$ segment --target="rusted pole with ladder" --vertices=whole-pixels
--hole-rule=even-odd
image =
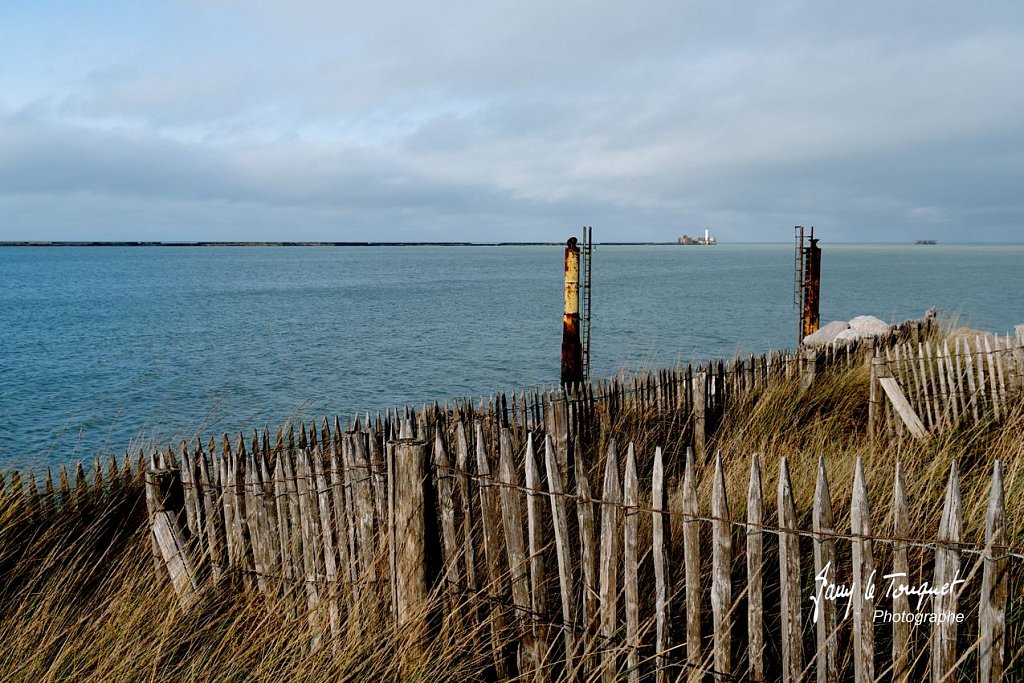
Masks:
[[[805,247],[805,235],[803,226],[796,226],[797,235],[796,266],[796,303],[800,310],[799,332],[798,345],[807,336],[817,331],[820,326],[820,272],[821,250],[818,246],[819,240],[814,237],[814,228],[810,227],[809,245]]]
[[[565,275],[563,333],[561,353],[561,369],[560,380],[563,385],[583,382],[583,357],[580,333],[579,296],[580,266],[580,251],[575,237],[571,237],[567,242],[565,253]]]

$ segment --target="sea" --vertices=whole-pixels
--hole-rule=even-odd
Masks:
[[[321,417],[354,413],[558,383],[563,299],[563,246],[214,247],[0,247],[0,470],[53,466],[187,439]],[[706,246],[596,245],[593,256],[591,377],[796,346],[798,312],[794,304],[794,252],[791,244],[725,244]],[[830,244],[822,242],[821,322],[870,314],[889,322],[921,317],[930,306],[962,324],[1005,334],[1024,321],[1024,245],[900,245]]]

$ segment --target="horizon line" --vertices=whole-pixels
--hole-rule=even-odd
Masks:
[[[453,247],[462,246],[566,246],[565,241],[489,241],[485,242],[467,241],[368,241],[244,240],[188,240],[184,241],[164,240],[0,240],[0,247],[380,247],[425,246]],[[703,246],[707,247],[737,245],[771,245],[792,244],[791,240],[773,241],[743,241],[719,243],[714,245],[686,245],[673,241],[595,241],[593,246]],[[911,241],[861,242],[842,241],[830,243],[834,245],[908,245],[917,246],[1020,245],[1024,242],[942,242],[924,245]]]

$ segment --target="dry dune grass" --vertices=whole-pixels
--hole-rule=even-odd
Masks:
[[[168,587],[155,581],[140,482],[137,478],[56,509],[34,509],[9,492],[0,498],[0,679],[15,681],[93,680],[97,681],[480,680],[489,676],[490,655],[480,644],[487,634],[482,624],[454,635],[445,629],[423,650],[413,647],[407,634],[397,633],[377,601],[368,600],[358,617],[359,626],[313,653],[308,647],[312,634],[301,595],[274,600],[256,595],[241,596],[223,588],[208,588],[194,608],[184,614]],[[761,394],[740,397],[725,410],[706,459],[697,463],[698,497],[702,513],[710,512],[711,453],[722,453],[732,518],[744,519],[751,453],[761,454],[766,510],[773,511],[779,458],[787,457],[802,528],[809,529],[818,458],[823,457],[830,480],[837,530],[849,530],[849,504],[855,459],[864,458],[875,534],[885,537],[892,532],[892,484],[897,460],[902,470],[910,507],[911,537],[934,539],[951,462],[959,464],[965,541],[982,543],[993,461],[1002,460],[1010,546],[1024,547],[1024,411],[1019,403],[1001,423],[964,427],[924,443],[869,443],[865,436],[868,372],[866,364],[830,374],[805,393],[795,383],[783,383]],[[635,443],[644,490],[648,490],[653,447],[665,448],[672,512],[680,512],[684,424],[626,410],[596,438],[587,456],[597,483],[611,436],[621,445]],[[1024,563],[1017,559],[1010,576],[1008,619],[1008,671],[1024,671]],[[912,570],[930,577],[930,548],[913,548]],[[977,578],[964,594],[968,618],[977,621]],[[811,544],[802,538],[805,595],[810,586]],[[743,573],[742,534],[736,531],[735,577]],[[875,543],[877,564],[890,566],[891,546]],[[766,577],[777,563],[771,542],[766,542]],[[673,522],[672,545],[682,547],[681,524]],[[641,529],[641,547],[649,542],[650,522],[645,516]],[[640,581],[652,581],[647,550]],[[977,568],[976,557],[964,555],[967,572]],[[849,563],[849,548],[840,549],[840,563]],[[766,611],[776,600],[766,586]],[[965,671],[974,664],[969,654]]]

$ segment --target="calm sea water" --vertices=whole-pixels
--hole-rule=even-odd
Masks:
[[[150,443],[328,414],[333,415],[555,382],[559,372],[562,288],[562,247],[202,248],[0,248],[0,468],[56,464]],[[599,246],[594,255],[593,324],[593,373],[604,377],[620,370],[793,346],[797,318],[792,302],[792,246],[779,244],[701,247]],[[857,246],[823,244],[822,322],[868,313],[889,321],[918,317],[932,304],[984,329],[1006,331],[1024,320],[1024,246]]]

